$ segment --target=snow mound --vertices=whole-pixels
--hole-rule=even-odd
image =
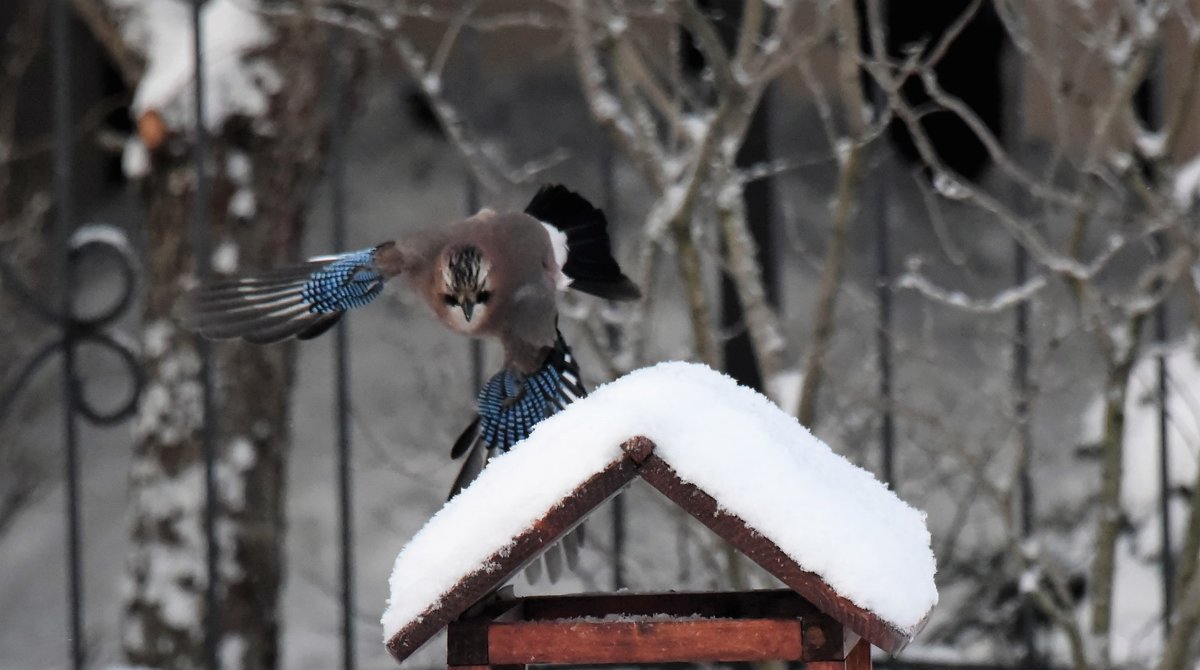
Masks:
[[[238,0],[208,0],[201,10],[204,68],[205,99],[204,122],[209,131],[216,131],[229,116],[259,117],[267,110],[270,94],[280,87],[279,74],[264,61],[245,58],[272,43],[273,33],[255,10],[257,3]],[[191,20],[192,4],[183,0],[111,0],[111,4],[122,16],[120,27],[123,39],[138,50],[146,60],[146,70],[137,87],[132,104],[134,117],[150,110],[158,111],[171,128],[187,127],[194,123],[192,81],[196,70]]]
[[[915,629],[937,601],[934,560],[924,514],[904,503],[869,473],[846,460],[760,394],[701,364],[670,362],[639,370],[608,384],[544,422],[510,452],[493,460],[474,483],[440,510],[398,554],[390,580],[390,597],[382,621],[385,642],[442,600],[449,590],[528,528],[588,478],[622,457],[621,443],[639,434],[655,442],[656,452],[684,480],[712,495],[722,506],[768,538],[805,569],[818,574],[841,595],[904,630]]]

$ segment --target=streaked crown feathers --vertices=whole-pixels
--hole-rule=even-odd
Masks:
[[[442,269],[443,280],[446,286],[453,294],[473,294],[485,290],[488,276],[491,266],[477,246],[470,244],[464,244],[453,247],[447,254],[446,263]]]

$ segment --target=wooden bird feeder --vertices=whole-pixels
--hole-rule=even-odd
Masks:
[[[387,640],[388,650],[401,662],[441,630],[448,627],[448,667],[457,669],[520,668],[530,664],[627,664],[679,662],[746,662],[772,660],[801,661],[813,670],[870,669],[872,644],[892,654],[901,651],[924,626],[929,612],[915,625],[901,626],[859,606],[833,589],[822,577],[796,563],[769,538],[726,510],[711,494],[681,479],[667,462],[655,454],[655,444],[641,436],[623,443],[620,457],[586,480],[504,548],[464,577],[435,604],[400,627]],[[723,593],[628,593],[502,598],[489,595],[638,476],[786,585],[786,589]]]

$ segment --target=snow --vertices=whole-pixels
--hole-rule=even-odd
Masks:
[[[232,275],[237,271],[239,263],[239,248],[236,242],[230,239],[221,240],[212,252],[210,264],[215,272],[225,275]]]
[[[1137,133],[1135,139],[1138,149],[1142,155],[1148,158],[1153,159],[1161,158],[1165,154],[1166,148],[1166,133],[1161,131],[1153,132],[1142,130]]]
[[[252,164],[250,158],[245,152],[239,151],[231,151],[226,161],[226,173],[230,180],[239,185],[245,185],[249,184],[252,171]]]
[[[438,603],[456,583],[498,552],[588,478],[622,456],[621,443],[642,434],[656,443],[656,453],[684,480],[703,489],[808,570],[818,574],[841,595],[903,629],[914,629],[937,602],[934,559],[924,515],[900,500],[869,473],[844,459],[760,394],[701,364],[670,362],[639,370],[602,387],[536,427],[531,437],[491,463],[474,483],[440,510],[397,555],[391,577],[389,605],[381,620],[385,641]],[[824,510],[821,514],[796,515],[796,510]]]
[[[920,272],[922,261],[918,256],[908,259],[908,270],[894,281],[896,288],[915,290],[930,300],[965,311],[983,314],[995,314],[1016,306],[1031,299],[1047,286],[1046,278],[1039,276],[1035,277],[1020,285],[1009,287],[987,298],[974,298],[961,291],[946,289],[935,284]]]
[[[244,667],[243,661],[245,657],[247,649],[246,639],[242,636],[237,634],[228,634],[221,640],[219,652],[220,667],[224,670],[239,670]]]
[[[1185,209],[1190,207],[1200,192],[1200,156],[1197,156],[1178,169],[1173,185],[1172,193],[1174,201],[1180,208]]]
[[[687,114],[682,117],[681,123],[682,129],[688,140],[695,144],[701,143],[710,131],[713,118],[713,114]]]
[[[937,172],[934,177],[933,182],[934,190],[939,194],[949,200],[963,200],[969,197],[969,191],[963,184],[954,177],[947,173],[943,172]]]
[[[611,37],[617,38],[622,37],[629,27],[628,18],[621,14],[613,14],[608,20],[607,27]]]
[[[149,154],[144,144],[136,137],[130,137],[124,144],[122,155],[122,171],[128,179],[135,180],[146,176],[149,172]]]
[[[1134,366],[1125,402],[1125,424],[1122,475],[1121,509],[1129,527],[1118,545],[1114,600],[1114,608],[1121,613],[1113,632],[1113,657],[1119,661],[1153,658],[1158,652],[1155,646],[1161,639],[1161,572],[1159,557],[1162,547],[1161,518],[1159,509],[1160,475],[1159,420],[1157,398],[1157,353],[1164,354],[1169,372],[1168,431],[1169,487],[1189,487],[1195,478],[1200,458],[1200,363],[1196,357],[1197,342],[1194,336],[1148,353]],[[1095,443],[1102,432],[1104,399],[1097,394],[1083,417],[1087,431],[1083,436],[1085,442]],[[1185,500],[1178,496],[1172,502],[1172,522],[1171,535],[1176,551],[1184,536],[1187,517]]]
[[[620,109],[620,105],[616,98],[607,92],[600,92],[594,97],[593,106],[594,113],[598,120],[603,121],[607,121],[616,117]]]
[[[215,131],[232,115],[260,116],[267,110],[269,97],[279,86],[279,75],[262,61],[246,62],[244,56],[269,44],[274,36],[253,8],[253,2],[229,0],[208,0],[202,10],[202,32],[205,61],[204,75],[205,97],[204,121],[207,128]],[[156,110],[171,129],[189,128],[193,121],[192,83],[195,70],[191,18],[191,3],[180,0],[109,0],[109,5],[125,13],[120,25],[123,40],[142,51],[147,67],[134,95],[131,111],[136,117],[149,110]],[[135,156],[131,166],[139,166]]]
[[[257,210],[257,200],[254,192],[247,188],[241,188],[236,191],[230,199],[228,207],[230,214],[240,219],[251,219],[255,214]]]
[[[439,75],[431,72],[426,74],[422,79],[422,86],[427,94],[435,96],[440,94],[442,87],[442,82]]]

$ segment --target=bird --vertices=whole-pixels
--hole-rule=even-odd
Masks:
[[[307,341],[329,330],[350,310],[366,306],[379,295],[388,279],[402,278],[449,330],[469,337],[497,339],[503,349],[503,364],[478,393],[475,415],[452,445],[451,458],[467,457],[451,488],[451,498],[477,476],[490,458],[507,451],[530,434],[536,424],[587,394],[576,359],[558,327],[557,294],[570,289],[610,300],[629,301],[641,298],[640,288],[624,273],[613,256],[606,215],[582,196],[557,183],[542,186],[522,212],[499,212],[486,208],[461,221],[431,227],[365,249],[309,259],[298,264],[253,276],[219,279],[186,291],[174,311],[182,326],[213,339],[239,338],[262,345],[292,338]]]

